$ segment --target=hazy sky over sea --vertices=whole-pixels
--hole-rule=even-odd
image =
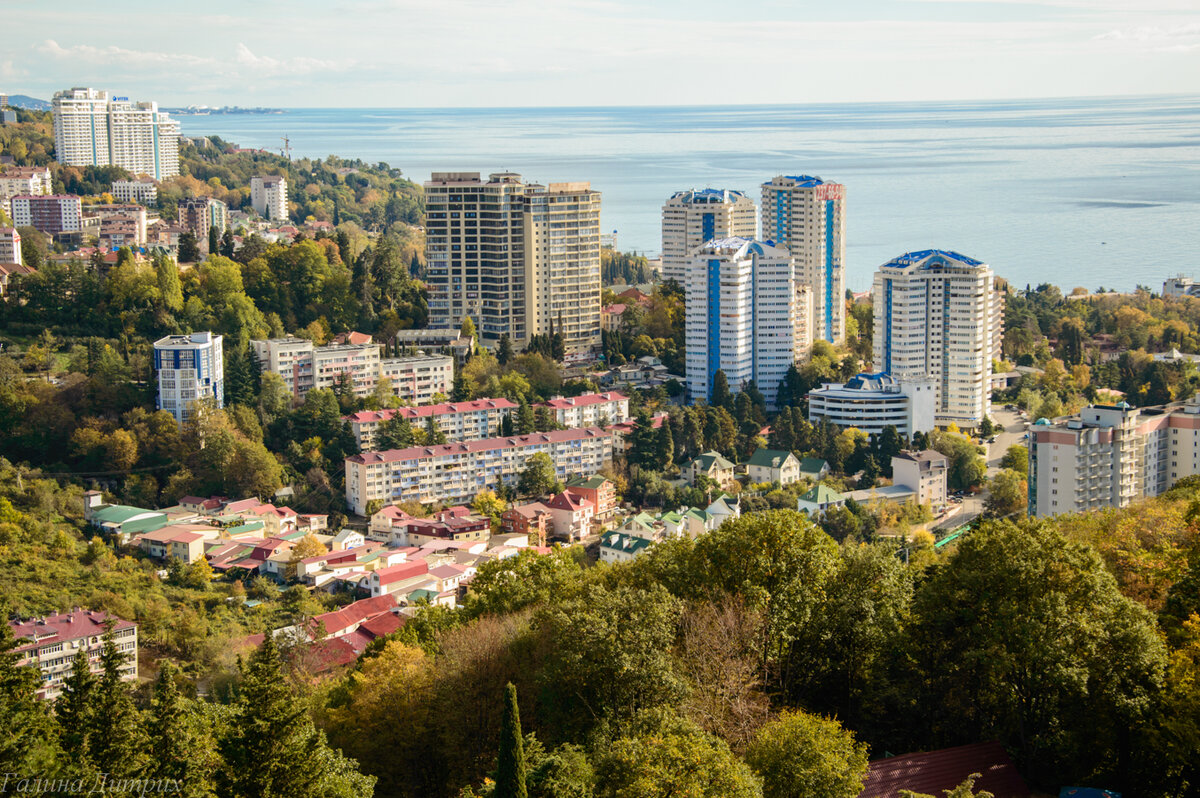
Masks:
[[[551,106],[790,103],[1200,92],[1200,0],[631,0],[213,0],[199,5],[125,0],[6,0],[0,3],[0,28],[6,32],[0,54],[0,90],[48,98],[55,90],[83,84],[169,105],[232,104],[284,107]]]

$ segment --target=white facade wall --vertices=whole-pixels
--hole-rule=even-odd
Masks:
[[[722,369],[733,392],[753,380],[770,406],[774,406],[777,389],[795,357],[795,274],[791,258],[786,251],[747,239],[733,238],[714,241],[697,251],[689,265],[685,289],[686,317],[687,381],[693,400],[708,400],[715,372]]]
[[[826,417],[839,428],[855,427],[869,434],[881,434],[884,428],[892,424],[902,436],[909,438],[916,432],[927,432],[935,428],[935,413],[937,398],[937,386],[934,380],[926,378],[897,379],[887,375],[861,374],[844,384],[826,383],[808,394],[809,403],[808,418],[815,423]]]
[[[595,473],[612,460],[613,434],[597,427],[425,447],[415,447],[378,453],[369,452],[349,457],[345,460],[347,505],[355,514],[364,515],[367,503],[374,500],[396,503],[412,500],[424,503],[443,502],[470,502],[481,490],[494,488],[497,481],[514,485],[530,457],[539,452],[547,453],[555,464],[556,475],[561,482],[573,476]]]
[[[192,416],[192,405],[199,399],[212,399],[217,407],[223,407],[224,396],[223,379],[223,337],[209,332],[201,332],[188,335],[167,336],[154,343],[154,363],[158,378],[157,409],[169,411],[181,425]]]
[[[125,97],[111,97],[105,92],[83,87],[56,93],[52,101],[57,159],[60,163],[82,166],[116,165],[138,175],[148,175],[158,180],[179,175],[179,123],[164,112],[160,112],[155,102],[131,102]]]
[[[814,308],[811,338],[840,344],[845,336],[845,186],[809,176],[778,176],[762,185],[761,219],[763,239],[788,250],[794,259],[798,282],[811,290]]]
[[[880,267],[874,278],[874,369],[901,378],[933,378],[938,388],[936,419],[938,424],[954,423],[969,429],[980,424],[988,408],[995,341],[998,295],[994,290],[993,272],[986,264],[953,252],[928,250],[906,254]]]
[[[1109,507],[1124,507],[1137,499],[1159,495],[1184,477],[1200,473],[1200,398],[1195,397],[1182,404],[1136,409],[1122,403],[1115,406],[1092,406],[1058,424],[1040,421],[1030,429],[1029,514],[1038,517]]]
[[[251,201],[253,209],[262,217],[269,220],[285,220],[289,219],[286,178],[278,176],[256,176],[251,178]]]
[[[18,231],[14,228],[0,227],[0,264],[18,264],[22,263],[21,248],[21,239]]]
[[[662,260],[661,275],[664,280],[674,279],[682,286],[686,280],[688,264],[694,251],[711,240],[737,237],[751,239],[757,235],[757,212],[753,200],[742,192],[724,189],[705,189],[675,192],[662,207]]]
[[[149,179],[136,179],[132,180],[122,180],[112,181],[111,192],[115,200],[122,202],[134,202],[146,204],[152,204],[157,202],[157,183]]]

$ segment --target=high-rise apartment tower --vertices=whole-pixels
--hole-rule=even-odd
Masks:
[[[810,339],[841,343],[845,335],[845,276],[844,272],[845,186],[809,176],[778,176],[762,185],[762,238],[786,249],[794,259],[798,284],[808,287],[811,292],[814,311]]]
[[[164,112],[160,112],[155,102],[132,102],[126,97],[110,97],[108,92],[87,88],[74,88],[69,90],[57,92],[52,99],[56,155],[60,163],[79,166],[119,166],[137,175],[148,175],[158,180],[179,175],[179,123]]]
[[[752,199],[740,191],[707,188],[702,190],[679,191],[672,195],[662,207],[662,279],[673,279],[684,285],[691,253],[711,240],[736,237],[753,238],[757,235],[757,219],[756,208]]]

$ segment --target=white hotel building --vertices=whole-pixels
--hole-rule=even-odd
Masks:
[[[687,269],[692,253],[711,240],[737,237],[753,239],[757,232],[757,212],[753,200],[741,191],[708,188],[701,190],[690,190],[675,192],[662,208],[662,260],[661,275],[664,280],[674,279],[682,286],[686,280]]]
[[[132,102],[126,97],[110,97],[108,92],[87,88],[74,88],[69,90],[57,92],[52,99],[56,155],[60,163],[78,166],[121,166],[136,175],[147,175],[157,180],[179,175],[179,123],[164,112],[160,112],[155,102]]]
[[[1029,515],[1041,517],[1108,507],[1124,507],[1137,499],[1160,495],[1183,477],[1200,474],[1200,394],[1182,403],[1136,409],[1123,402],[1113,406],[1097,405],[1086,407],[1080,414],[1052,422],[1043,418],[1031,427],[1029,442]]]
[[[158,378],[157,408],[171,413],[181,425],[191,417],[194,402],[201,399],[212,399],[217,407],[223,407],[224,396],[223,375],[223,337],[206,332],[167,336],[154,343],[154,365]]]
[[[874,369],[904,379],[932,378],[937,384],[936,422],[940,425],[954,423],[966,429],[978,426],[988,410],[993,358],[999,356],[1002,303],[994,289],[993,271],[980,261],[950,251],[928,250],[908,253],[882,265],[875,274],[873,288],[874,320]]]
[[[788,251],[746,238],[729,238],[711,241],[695,253],[689,265],[685,287],[686,316],[687,382],[693,400],[708,400],[711,394],[713,376],[722,369],[732,392],[753,381],[773,408],[778,387],[791,364],[804,353],[798,352],[795,306],[795,271]]]
[[[857,428],[871,435],[879,435],[888,426],[895,426],[899,434],[907,439],[917,432],[928,432],[934,428],[937,391],[936,381],[928,378],[911,378],[899,379],[887,374],[870,374],[862,373],[842,384],[827,383],[809,393],[808,421],[816,423],[825,418],[841,429]]]
[[[541,404],[554,414],[557,423],[568,428],[611,425],[625,422],[630,418],[628,397],[618,392],[587,394],[574,397],[555,397]]]
[[[573,476],[592,474],[611,462],[613,451],[613,433],[599,428],[575,429],[377,452],[365,452],[345,458],[346,506],[357,515],[366,515],[367,503],[377,500],[387,504],[409,501],[459,503],[470,502],[481,490],[494,488],[498,482],[514,485],[530,457],[539,452],[547,453],[555,465],[556,477],[562,482]]]
[[[265,219],[272,220],[285,220],[289,219],[287,185],[286,179],[281,176],[253,176],[251,180],[251,204],[256,213]]]

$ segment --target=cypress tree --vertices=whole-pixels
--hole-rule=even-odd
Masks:
[[[727,377],[722,369],[718,369],[713,376],[712,390],[709,405],[715,407],[722,407],[732,412],[733,404],[733,396],[730,390]]]
[[[179,782],[184,796],[209,796],[212,790],[210,768],[211,756],[211,739],[206,733],[198,733],[196,724],[189,716],[187,701],[179,691],[176,680],[177,668],[168,661],[164,661],[154,688],[148,725],[150,750],[155,753],[148,774],[151,778],[172,779]]]
[[[122,681],[120,670],[127,662],[127,655],[118,649],[110,623],[103,637],[103,649],[101,655],[103,670],[96,688],[91,727],[90,751],[93,762],[100,771],[115,776],[135,776],[141,772],[146,750],[141,712],[134,706],[129,686]]]
[[[220,243],[219,234],[216,225],[211,225],[208,232],[208,251],[210,255],[215,255],[219,253]]]
[[[506,685],[504,709],[501,727],[495,794],[495,798],[527,798],[526,770],[516,688],[511,682]]]
[[[517,418],[514,425],[515,434],[522,435],[530,434],[535,431],[536,421],[534,411],[523,399],[518,409]]]
[[[663,423],[657,432],[655,458],[657,461],[657,466],[660,470],[669,467],[673,461],[674,457],[674,448],[673,435],[670,423]]]
[[[227,228],[221,237],[220,254],[225,257],[232,259],[235,249],[235,243],[233,234],[231,229]]]
[[[426,418],[425,431],[426,445],[438,445],[447,443],[447,439],[445,434],[435,420],[434,416],[431,415]]]
[[[62,692],[54,704],[55,716],[64,732],[62,742],[66,754],[77,763],[87,762],[90,758],[90,734],[97,681],[91,672],[86,649],[80,649],[73,659],[72,671],[64,681]]]
[[[503,366],[507,364],[513,355],[513,350],[510,338],[507,334],[503,334],[499,340],[496,357],[499,364]]]

